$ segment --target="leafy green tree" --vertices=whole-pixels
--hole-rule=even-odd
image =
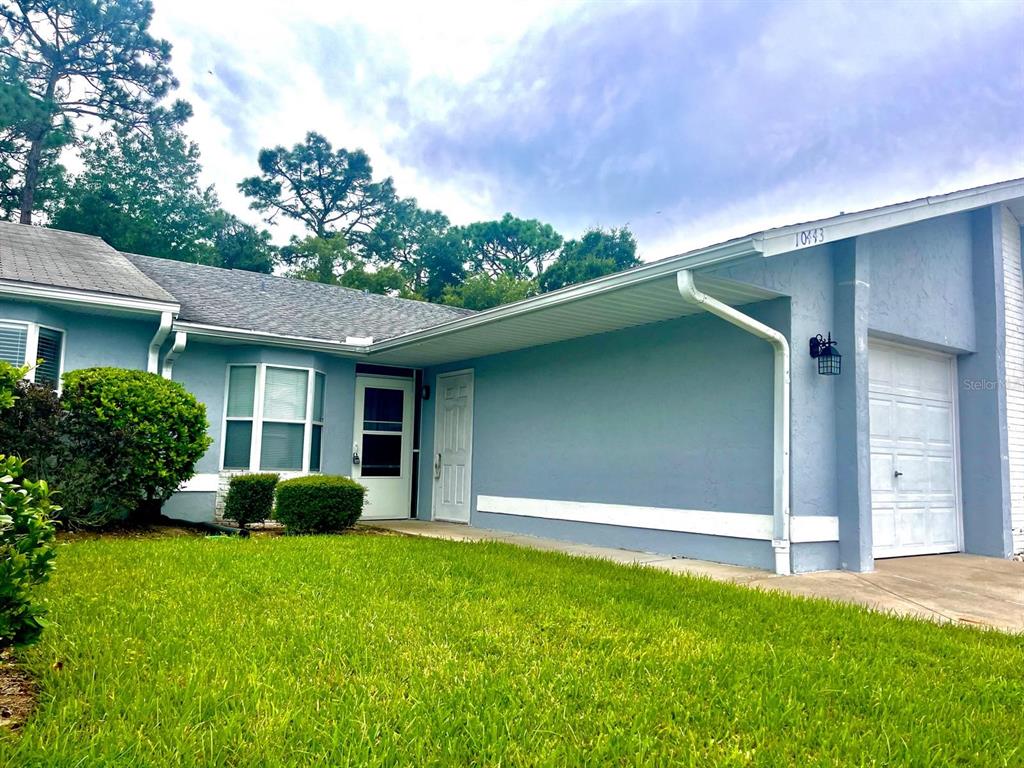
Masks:
[[[393,266],[382,266],[370,271],[363,262],[359,261],[352,265],[340,278],[340,284],[346,287],[383,295],[400,296],[406,298],[420,298],[408,290],[405,276]]]
[[[541,292],[546,292],[624,270],[641,263],[636,254],[636,239],[627,227],[607,231],[597,228],[589,230],[580,238],[566,242],[557,259],[540,275],[539,284]]]
[[[431,278],[433,260],[445,246],[437,241],[447,238],[451,226],[448,218],[442,212],[420,209],[415,199],[395,200],[366,238],[366,259],[381,267],[391,267],[404,276],[404,287],[407,292],[419,294]]]
[[[99,236],[119,250],[184,261],[214,263],[212,240],[217,203],[212,187],[201,188],[199,181],[200,166],[198,148],[175,129],[157,129],[150,135],[139,133],[117,135],[111,132],[86,141],[81,154],[86,169],[71,181],[63,199],[52,215],[53,227]]]
[[[22,139],[6,149],[19,159],[7,164],[18,168],[20,177],[20,222],[30,224],[45,166],[53,160],[54,132],[66,134],[56,144],[65,141],[76,121],[98,121],[128,132],[162,124],[180,124],[192,113],[188,103],[178,100],[166,108],[158,105],[178,84],[169,68],[171,44],[149,34],[154,5],[148,0],[0,0],[0,55],[4,59],[0,73],[6,83],[23,83],[40,109],[21,128]]]
[[[46,110],[42,103],[31,94],[22,82],[8,82],[0,76],[0,218],[9,219],[20,212],[25,166],[28,156],[28,139],[35,125],[46,118]],[[65,177],[65,169],[58,160],[61,151],[70,140],[70,131],[66,125],[64,129],[51,131],[43,145],[35,197],[36,209],[46,209],[51,200],[60,193]]]
[[[251,208],[267,215],[267,221],[272,223],[278,214],[303,222],[314,236],[324,238],[340,233],[351,248],[363,252],[370,233],[395,202],[395,195],[391,178],[374,183],[369,157],[361,150],[334,149],[329,141],[320,134],[310,131],[303,142],[296,144],[290,150],[282,146],[261,150],[258,157],[260,175],[244,179],[238,186],[244,195],[252,199]]]
[[[524,220],[507,213],[499,220],[473,223],[462,228],[462,236],[468,251],[472,271],[481,271],[494,278],[504,275],[516,279],[527,279],[539,275],[544,269],[546,264],[557,252],[562,244],[562,237],[550,226],[534,219]]]
[[[328,237],[312,235],[302,239],[293,237],[290,243],[281,250],[282,261],[288,268],[288,276],[328,284],[340,284],[342,276],[359,258],[351,252],[344,237],[339,235]]]
[[[476,310],[483,310],[531,297],[537,293],[537,283],[531,279],[522,279],[503,274],[493,278],[485,273],[477,273],[464,280],[461,284],[445,288],[442,297],[442,304]]]
[[[218,210],[213,213],[211,221],[212,235],[212,252],[208,258],[208,263],[224,268],[245,270],[271,274],[278,259],[278,248],[271,243],[270,233],[242,221],[232,214],[222,210]]]
[[[460,285],[466,277],[465,266],[469,255],[458,228],[450,228],[443,234],[435,238],[431,238],[421,245],[420,256],[427,276],[418,291],[419,295],[431,302],[440,302],[446,289]]]

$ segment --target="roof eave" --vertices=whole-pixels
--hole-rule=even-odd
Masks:
[[[256,343],[274,346],[285,346],[291,348],[355,356],[365,356],[373,345],[355,345],[337,341],[307,337],[284,335],[261,331],[240,329],[178,320],[174,323],[173,330],[185,332],[190,336],[236,341],[242,343]]]
[[[0,295],[31,299],[71,306],[105,308],[149,314],[161,314],[165,312],[177,313],[180,309],[179,303],[144,298],[125,296],[78,289],[52,286],[9,280],[0,280]]]
[[[369,346],[370,355],[500,321],[561,305],[662,277],[682,269],[703,267],[719,262],[756,254],[760,252],[753,238],[745,237],[671,257],[527,299],[486,310],[425,329],[406,333]]]

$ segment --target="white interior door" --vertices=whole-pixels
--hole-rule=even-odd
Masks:
[[[955,400],[955,360],[950,356],[873,341],[869,348],[870,393],[872,520],[874,558],[960,551],[961,547],[961,524],[958,473],[958,445]]]
[[[433,503],[433,519],[467,523],[470,521],[473,398],[473,371],[464,371],[437,376],[436,392]]]
[[[368,489],[362,519],[385,519],[406,518],[410,516],[411,504],[412,449],[414,409],[412,380],[381,377],[357,376],[356,385],[352,477]]]

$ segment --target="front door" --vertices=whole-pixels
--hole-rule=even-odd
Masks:
[[[392,519],[410,517],[411,495],[413,417],[413,380],[358,376],[356,380],[354,434],[352,477],[368,489],[362,519]]]
[[[472,370],[438,375],[436,389],[433,501],[433,518],[440,520],[468,523],[470,519],[470,494],[472,447],[473,397],[474,378]]]
[[[872,528],[874,558],[960,551],[961,545],[956,411],[955,406],[955,361],[952,356],[873,341],[869,347],[869,373]]]

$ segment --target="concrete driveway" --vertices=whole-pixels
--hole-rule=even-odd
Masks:
[[[767,571],[615,548],[599,547],[440,522],[405,520],[369,523],[364,526],[403,534],[462,541],[500,541],[529,548],[604,559],[624,564],[638,564],[671,572],[703,576],[742,585],[862,605],[872,609],[942,622],[994,628],[1005,631],[1024,632],[1024,563],[964,554],[921,556],[876,561],[876,571],[869,573],[834,571],[783,577]]]

